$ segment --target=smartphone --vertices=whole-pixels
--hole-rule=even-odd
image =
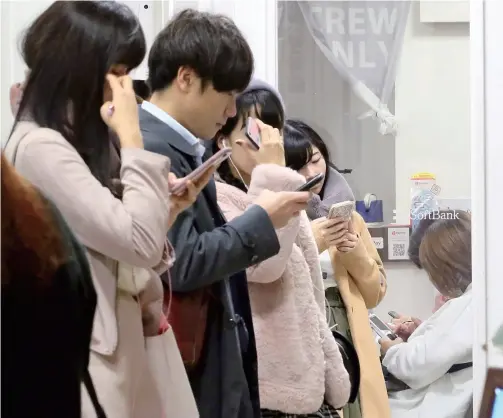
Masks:
[[[184,193],[186,189],[186,185],[189,180],[194,182],[198,181],[205,172],[212,167],[217,167],[224,161],[229,158],[232,152],[231,148],[223,148],[207,160],[188,175],[180,180],[183,180],[171,189],[171,193],[176,195],[180,195]]]
[[[378,336],[382,338],[388,338],[394,341],[397,337],[391,329],[379,318],[374,314],[370,314],[369,316],[369,320],[371,327]]]
[[[388,315],[394,319],[396,319],[400,318],[400,315],[395,311],[390,311],[389,310]]]
[[[300,192],[302,192],[311,190],[313,188],[323,181],[324,177],[325,177],[323,173],[320,173],[306,182],[295,191]]]
[[[329,209],[328,219],[330,219],[338,217],[342,218],[346,220],[350,220],[353,212],[355,209],[355,201],[346,201],[340,202],[335,204],[331,206],[330,211]]]
[[[257,150],[260,149],[261,140],[260,131],[259,127],[255,119],[251,117],[248,117],[246,123],[245,132],[246,136],[250,142]]]

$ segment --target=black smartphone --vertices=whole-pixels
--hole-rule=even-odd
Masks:
[[[252,145],[258,150],[260,147],[261,141],[260,130],[258,125],[255,119],[251,117],[247,118],[246,126],[245,130],[246,136]]]
[[[296,191],[299,192],[309,191],[310,190],[319,184],[324,179],[324,175],[325,174],[321,173],[314,177],[309,180],[297,189]]]
[[[389,310],[388,315],[394,319],[396,319],[400,317],[400,315],[395,311],[390,311]]]

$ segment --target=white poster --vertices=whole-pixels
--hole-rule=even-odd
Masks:
[[[388,260],[408,260],[409,236],[409,227],[389,227],[388,230]]]

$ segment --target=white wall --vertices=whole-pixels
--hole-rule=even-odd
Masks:
[[[471,196],[470,185],[471,176],[470,163],[470,88],[469,23],[455,23],[425,24],[419,23],[419,2],[414,2],[410,15],[396,81],[395,110],[399,126],[396,141],[396,201],[398,217],[396,222],[403,223],[408,220],[410,193],[410,175],[420,171],[429,171],[437,175],[437,184],[442,188],[441,196],[447,198],[462,198]]]
[[[19,52],[20,42],[22,38],[22,33],[37,15],[52,3],[52,1],[46,0],[39,0],[37,1],[0,1],[0,8],[1,33],[0,42],[0,66],[1,70],[0,85],[0,132],[2,144],[4,142],[10,131],[13,120],[10,109],[9,100],[9,88],[13,83],[23,81],[25,68]]]
[[[471,44],[472,94],[472,159],[473,211],[473,247],[474,296],[476,305],[474,359],[474,400],[475,412],[479,408],[487,367],[496,367],[503,368],[503,351],[497,349],[490,342],[496,331],[503,322],[503,310],[501,306],[503,291],[503,283],[501,269],[501,237],[503,233],[503,225],[501,218],[503,179],[501,164],[503,160],[503,129],[501,123],[501,104],[503,100],[503,58],[500,53],[503,28],[500,18],[503,14],[503,3],[488,1],[471,3],[471,13],[472,37]]]
[[[375,190],[387,200],[394,196],[393,181],[396,185],[396,207],[404,216],[398,222],[408,221],[409,176],[416,171],[431,171],[437,174],[444,197],[470,197],[469,92],[469,41],[467,24],[420,24],[418,6],[415,2],[410,15],[400,65],[397,73],[395,109],[399,124],[397,139],[380,137],[372,120],[359,125],[358,135],[365,140],[355,148],[344,143],[344,137],[331,147],[336,155],[346,156],[353,168],[358,164],[358,171],[350,182],[360,188],[360,194]],[[257,0],[250,2],[227,0],[179,1],[178,7],[196,6],[226,13],[235,19],[252,46],[256,59],[256,75],[277,85],[277,40],[275,36],[276,6],[273,0]],[[284,87],[301,91],[302,100],[290,100],[290,111],[299,116],[308,111],[312,119],[326,131],[335,132],[337,124],[344,123],[330,105],[330,97],[322,93],[331,85],[334,95],[343,100],[352,100],[351,112],[355,114],[365,109],[332,77],[332,69],[320,59],[314,59],[317,51],[308,49],[307,37],[302,48],[305,61],[313,60],[315,73],[305,74],[304,87],[292,82]],[[16,51],[20,33],[39,12],[53,2],[45,1],[0,2],[2,27],[1,128],[2,139],[8,134],[12,120],[8,104],[8,88],[14,82],[22,79],[24,67]],[[406,299],[401,289],[407,289],[412,301],[417,294],[410,313],[422,316],[430,311],[433,303],[433,289],[427,280],[419,277],[415,268],[409,265],[390,268],[390,292],[383,303],[382,310],[399,310]],[[155,2],[156,27],[162,27],[173,11],[172,1]],[[385,185],[381,190],[374,174],[392,165],[393,157],[389,152],[395,146],[396,181],[390,171],[389,187]],[[346,161],[336,158],[336,162],[344,168]]]

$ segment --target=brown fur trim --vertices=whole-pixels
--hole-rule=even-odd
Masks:
[[[2,154],[1,159],[1,279],[2,285],[12,280],[22,280],[33,276],[44,282],[49,281],[66,257],[65,248],[57,227],[54,223],[50,209],[47,203],[37,191],[25,180],[20,176]]]

